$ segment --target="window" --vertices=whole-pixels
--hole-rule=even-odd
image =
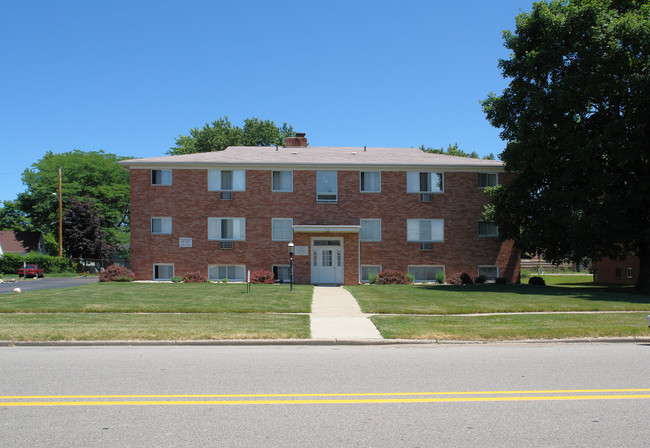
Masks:
[[[337,202],[338,198],[337,193],[337,171],[316,171],[317,179],[317,202]]]
[[[498,182],[498,177],[497,173],[478,173],[478,188],[492,187],[496,186]]]
[[[171,185],[172,181],[171,173],[172,174],[171,170],[151,170],[151,185]]]
[[[292,171],[272,171],[272,191],[279,192],[289,192],[293,191],[292,176]]]
[[[478,275],[480,276],[482,275],[486,277],[487,281],[495,281],[498,276],[498,267],[496,266],[479,266],[478,269]]]
[[[293,237],[293,233],[292,229],[293,221],[291,218],[272,218],[272,241],[292,241]]]
[[[154,280],[171,280],[172,277],[174,277],[174,264],[154,264],[154,274],[153,276]]]
[[[432,282],[437,280],[436,276],[438,272],[445,272],[444,266],[427,265],[423,266],[408,266],[408,272],[414,276],[414,282]]]
[[[240,170],[228,171],[224,170],[208,170],[208,191],[245,191],[245,170]]]
[[[633,277],[633,271],[631,267],[627,267],[626,270],[627,279],[632,279]]]
[[[498,234],[498,228],[496,224],[484,221],[479,221],[478,224],[478,235],[481,236],[497,236]]]
[[[360,241],[370,242],[374,242],[381,241],[381,219],[361,219],[360,222],[361,227],[360,236]]]
[[[442,193],[444,190],[443,177],[443,173],[439,172],[407,172],[407,193]]]
[[[619,267],[615,268],[615,278],[617,279],[621,279],[622,275],[622,271],[621,268],[617,268]]]
[[[370,280],[370,276],[372,275],[376,276],[377,275],[381,272],[381,266],[379,265],[362,265],[361,268],[361,281],[364,282],[369,282]]]
[[[245,218],[208,218],[208,240],[220,240],[241,241],[245,241]]]
[[[151,234],[172,234],[172,217],[156,217],[151,219]]]
[[[422,220],[416,219],[407,219],[407,241],[422,242],[444,242],[444,219],[438,219]]]
[[[245,274],[245,265],[208,265],[208,276],[210,280],[217,281],[225,279],[229,281],[238,282],[242,282],[246,281]]]
[[[272,271],[276,282],[281,283],[286,283],[290,282],[290,265],[272,265]]]
[[[381,192],[381,187],[380,172],[360,172],[360,192]]]

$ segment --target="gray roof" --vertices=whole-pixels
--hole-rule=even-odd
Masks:
[[[428,153],[422,151],[418,148],[346,147],[262,147],[238,146],[230,147],[223,151],[190,154],[126,160],[118,162],[128,168],[206,168],[224,166],[235,168],[250,168],[331,169],[393,169],[398,170],[430,168],[439,168],[445,170],[457,169],[462,171],[471,170],[503,171],[503,163],[499,161]]]

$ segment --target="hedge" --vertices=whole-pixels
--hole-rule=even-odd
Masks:
[[[6,253],[0,256],[0,272],[5,273],[17,273],[18,269],[22,267],[24,263],[29,264],[35,264],[46,273],[75,272],[76,264],[74,264],[69,259],[46,255],[36,252],[31,252],[25,256],[13,253]]]

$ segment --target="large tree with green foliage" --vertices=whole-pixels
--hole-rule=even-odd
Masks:
[[[457,142],[452,145],[450,143],[446,149],[442,148],[438,148],[426,147],[422,145],[418,148],[423,151],[431,153],[464,157],[473,158],[479,158],[479,154],[474,151],[468,153],[460,149]],[[490,153],[490,154],[483,157],[483,159],[490,160],[494,160],[494,154]]]
[[[170,148],[168,154],[174,155],[225,150],[229,146],[283,146],[286,137],[295,136],[292,126],[285,123],[279,128],[272,120],[261,120],[257,118],[245,118],[243,128],[232,125],[227,116],[225,116],[210,123],[206,123],[201,129],[197,128],[190,129],[189,135],[181,135],[175,140],[176,145]]]
[[[34,229],[44,232],[51,248],[58,233],[58,198],[52,194],[58,192],[58,169],[62,168],[62,194],[64,211],[69,207],[73,198],[79,199],[88,197],[102,218],[109,243],[119,245],[121,250],[127,251],[129,243],[129,204],[130,198],[129,173],[116,162],[126,158],[99,151],[85,152],[78,150],[57,154],[48,151],[43,158],[24,171],[22,179],[27,188],[25,192],[19,194],[17,200],[20,208],[29,218]]]
[[[508,171],[520,174],[510,185],[495,189],[488,216],[497,223],[501,237],[515,239],[522,250],[541,253],[550,260],[615,258],[631,252],[638,255],[641,263],[637,287],[650,291],[650,5],[647,1],[625,0],[564,0],[534,2],[532,11],[517,15],[515,32],[504,31],[505,47],[512,51],[509,59],[498,61],[504,77],[510,79],[509,86],[498,96],[491,93],[482,104],[490,124],[502,129],[501,136],[508,144],[500,157]]]
[[[20,208],[17,201],[3,201],[2,205],[0,208],[0,230],[23,231],[33,230],[30,220]]]

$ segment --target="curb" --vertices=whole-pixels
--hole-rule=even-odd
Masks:
[[[650,337],[621,337],[619,338],[583,338],[561,339],[548,339],[477,341],[445,340],[441,341],[433,340],[387,339],[273,339],[227,340],[197,340],[167,341],[0,341],[0,347],[72,347],[149,346],[281,346],[376,346],[399,345],[475,345],[550,344],[610,343],[650,343]]]

